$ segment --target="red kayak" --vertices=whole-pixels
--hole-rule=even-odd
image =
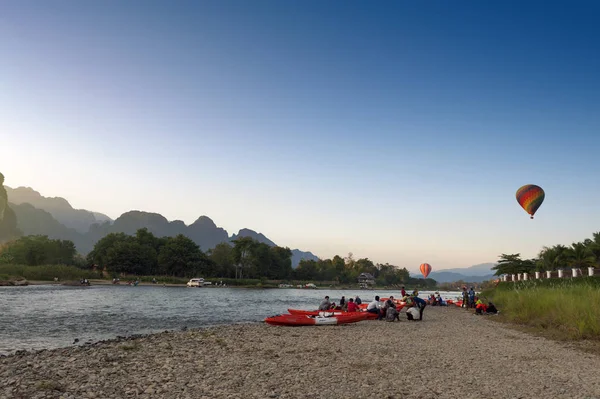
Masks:
[[[347,312],[338,310],[332,311],[323,311],[313,310],[315,311],[292,309],[291,308],[287,311],[292,315],[301,315],[314,316],[318,316],[322,314],[329,316],[347,315],[351,315],[355,313],[367,313],[365,312]],[[377,319],[377,314],[372,313],[368,313],[365,319]]]
[[[270,317],[265,319],[265,322],[272,325],[291,326],[331,325],[338,325],[359,322],[367,319],[369,313],[361,312],[354,312],[352,313],[348,313],[341,315],[335,315],[326,317],[320,316],[301,315],[287,314]]]

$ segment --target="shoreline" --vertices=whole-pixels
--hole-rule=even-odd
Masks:
[[[575,350],[567,344],[520,332],[496,322],[492,316],[476,316],[458,309],[426,307],[423,322],[408,322],[402,312],[400,322],[369,321],[339,326],[297,327],[280,327],[259,323],[250,323],[165,332],[101,341],[88,345],[14,354],[0,358],[0,397],[12,397],[78,399],[83,398],[284,398],[479,398],[484,397],[579,398],[600,396],[600,356]],[[585,381],[574,376],[585,375]]]

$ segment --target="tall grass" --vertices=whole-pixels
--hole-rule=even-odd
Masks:
[[[555,332],[560,336],[570,339],[600,339],[600,291],[594,283],[580,281],[575,284],[568,280],[560,282],[555,282],[552,287],[530,283],[525,287],[515,284],[512,289],[506,286],[500,287],[489,294],[505,319],[510,322]]]
[[[89,270],[84,270],[73,266],[57,265],[27,266],[23,265],[0,264],[0,275],[6,276],[10,278],[22,277],[28,280],[37,281],[51,281],[56,277],[63,281],[66,280],[77,280],[81,278],[93,279],[97,278],[101,278],[100,274]]]

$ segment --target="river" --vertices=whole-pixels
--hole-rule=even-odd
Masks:
[[[375,295],[386,297],[392,295],[399,297],[399,291],[368,290],[254,289],[230,288],[197,288],[150,286],[122,286],[102,285],[87,287],[71,287],[51,285],[35,285],[23,287],[0,287],[0,354],[8,354],[18,350],[48,349],[69,346],[77,339],[79,344],[124,336],[180,329],[184,327],[193,328],[224,324],[260,322],[267,317],[277,314],[286,313],[288,308],[316,309],[323,297],[328,294],[333,302],[338,303],[343,294],[346,298],[358,296],[365,302],[372,301]],[[460,293],[440,292],[444,299],[456,297]],[[424,298],[432,292],[422,291],[419,296]]]

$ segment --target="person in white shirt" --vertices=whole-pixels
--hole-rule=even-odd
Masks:
[[[378,314],[380,313],[379,304],[380,298],[379,296],[375,296],[375,300],[370,303],[369,304],[367,307],[367,312]]]

